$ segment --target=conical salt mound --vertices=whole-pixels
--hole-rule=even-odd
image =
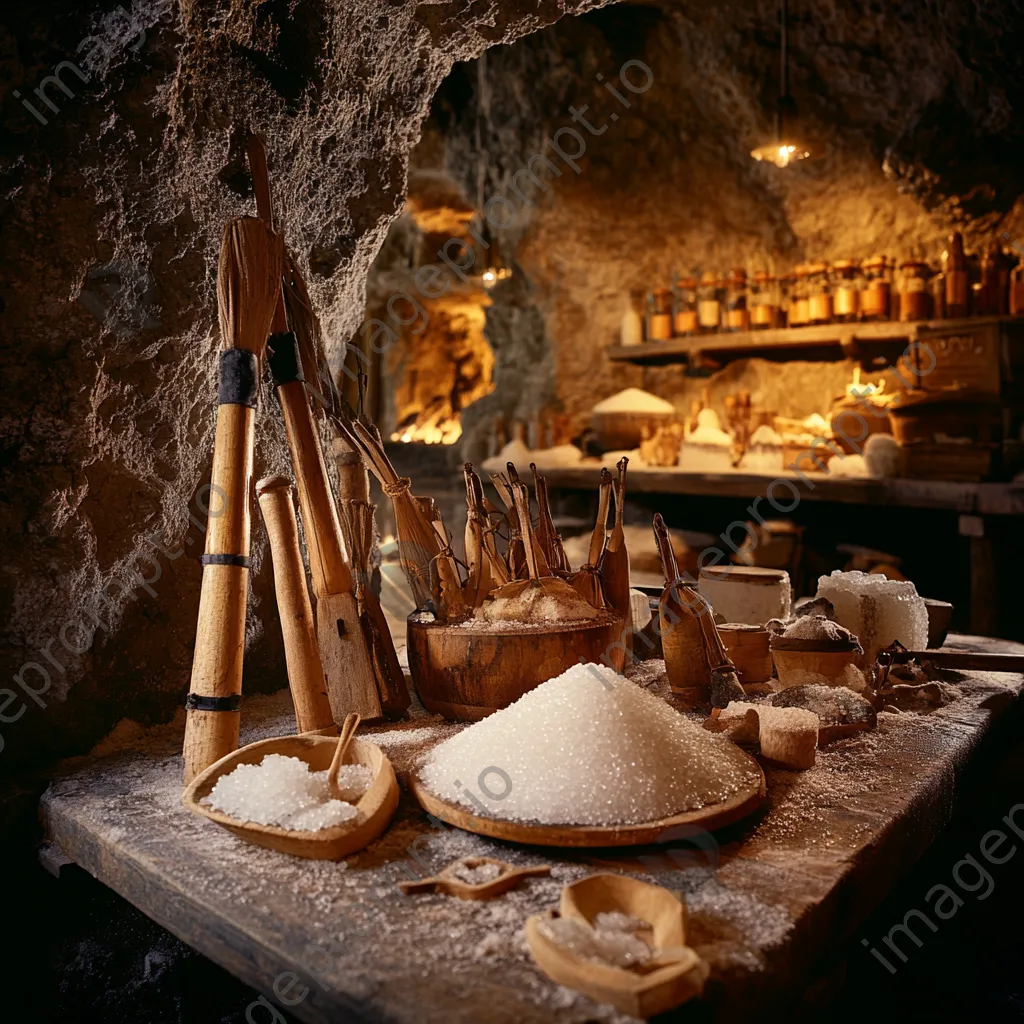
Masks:
[[[435,748],[420,771],[421,781],[440,798],[486,817],[554,825],[630,825],[652,821],[724,801],[757,780],[757,770],[735,745],[689,721],[660,699],[606,667],[592,664],[574,666],[523,696],[513,704],[472,725]]]

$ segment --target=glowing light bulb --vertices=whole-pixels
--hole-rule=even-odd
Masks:
[[[486,269],[482,275],[482,280],[485,287],[491,287],[496,283],[498,276],[494,269]]]

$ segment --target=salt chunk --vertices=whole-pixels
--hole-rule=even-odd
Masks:
[[[605,665],[577,665],[529,692],[513,704],[472,725],[434,748],[419,773],[424,786],[440,798],[491,818],[552,824],[616,825],[642,823],[718,803],[756,783],[756,773],[739,748],[688,720],[657,696],[635,685]]]
[[[814,766],[820,723],[818,716],[810,711],[793,707],[782,708],[760,705],[758,712],[760,727],[761,755],[792,769],[804,770]]]
[[[453,868],[453,873],[459,880],[471,885],[480,885],[494,880],[502,874],[502,869],[500,865],[488,861],[472,867],[466,863],[460,863]]]
[[[829,599],[835,610],[835,620],[858,637],[865,652],[863,663],[868,664],[874,660],[879,650],[898,640],[909,649],[920,650],[927,648],[928,626],[927,606],[911,581],[893,581],[880,574],[867,574],[859,571],[841,572],[837,570],[829,576],[819,577],[816,597]]]

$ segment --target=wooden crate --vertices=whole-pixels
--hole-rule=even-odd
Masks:
[[[1001,369],[999,325],[985,324],[958,330],[954,334],[940,329],[921,329],[917,343],[908,356],[900,356],[898,371],[908,385],[928,391],[940,391],[959,386],[997,396],[1000,392]]]

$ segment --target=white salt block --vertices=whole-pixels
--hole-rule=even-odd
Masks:
[[[782,708],[758,706],[761,754],[768,759],[795,770],[805,770],[813,766],[815,762],[820,724],[818,716],[810,711],[794,707]]]
[[[739,745],[756,745],[759,740],[759,706],[748,702],[731,701],[720,713],[717,717],[710,717],[704,723],[704,727],[710,731],[723,734],[733,742]]]
[[[890,580],[879,574],[867,574],[859,571],[843,572],[836,570],[829,576],[819,576],[816,598],[825,598],[833,604],[835,621],[856,635],[864,650],[863,658],[857,660],[864,665],[871,664],[880,650],[897,640],[910,650],[921,650],[927,648],[928,630],[927,606],[912,582]]]

